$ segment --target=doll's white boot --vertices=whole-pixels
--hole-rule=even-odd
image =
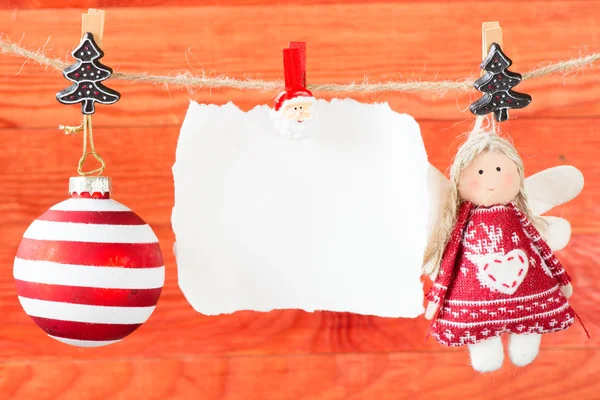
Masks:
[[[508,349],[509,356],[513,364],[521,367],[530,364],[535,359],[539,352],[539,348],[541,341],[541,334],[510,334]]]
[[[472,366],[474,370],[484,373],[494,371],[500,369],[503,363],[504,357],[504,353],[502,343],[500,336],[498,336],[473,344],[468,345]]]

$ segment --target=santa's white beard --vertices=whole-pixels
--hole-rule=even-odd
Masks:
[[[302,123],[295,120],[286,119],[282,113],[273,111],[271,116],[273,120],[275,128],[276,128],[282,137],[299,140],[302,139],[310,138],[314,131],[314,127],[313,118],[305,119]]]

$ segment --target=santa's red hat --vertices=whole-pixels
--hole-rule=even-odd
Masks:
[[[290,48],[283,49],[283,54],[285,81],[285,91],[278,96],[275,103],[275,111],[279,111],[283,106],[302,103],[310,102],[314,103],[316,100],[310,91],[306,89],[306,42],[290,42]]]

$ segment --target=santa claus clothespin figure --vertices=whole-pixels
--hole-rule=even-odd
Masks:
[[[271,117],[274,121],[275,127],[283,137],[294,139],[303,139],[311,137],[314,129],[314,106],[316,100],[310,91],[306,89],[306,42],[290,42],[289,48],[283,50],[283,54],[285,81],[285,90],[277,97],[274,110],[271,113]]]

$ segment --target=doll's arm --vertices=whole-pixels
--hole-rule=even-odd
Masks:
[[[456,259],[462,239],[464,229],[468,220],[469,215],[473,205],[469,202],[464,202],[459,209],[457,220],[445,249],[440,266],[439,272],[435,279],[432,287],[426,297],[431,302],[437,305],[436,310],[444,298],[453,276]],[[431,305],[428,308],[431,314]]]
[[[538,249],[540,255],[552,273],[555,278],[561,286],[566,286],[570,285],[571,279],[570,277],[550,248],[537,229],[525,215],[515,206],[511,204],[512,207],[519,217],[522,225],[524,229],[533,242],[534,246]]]

